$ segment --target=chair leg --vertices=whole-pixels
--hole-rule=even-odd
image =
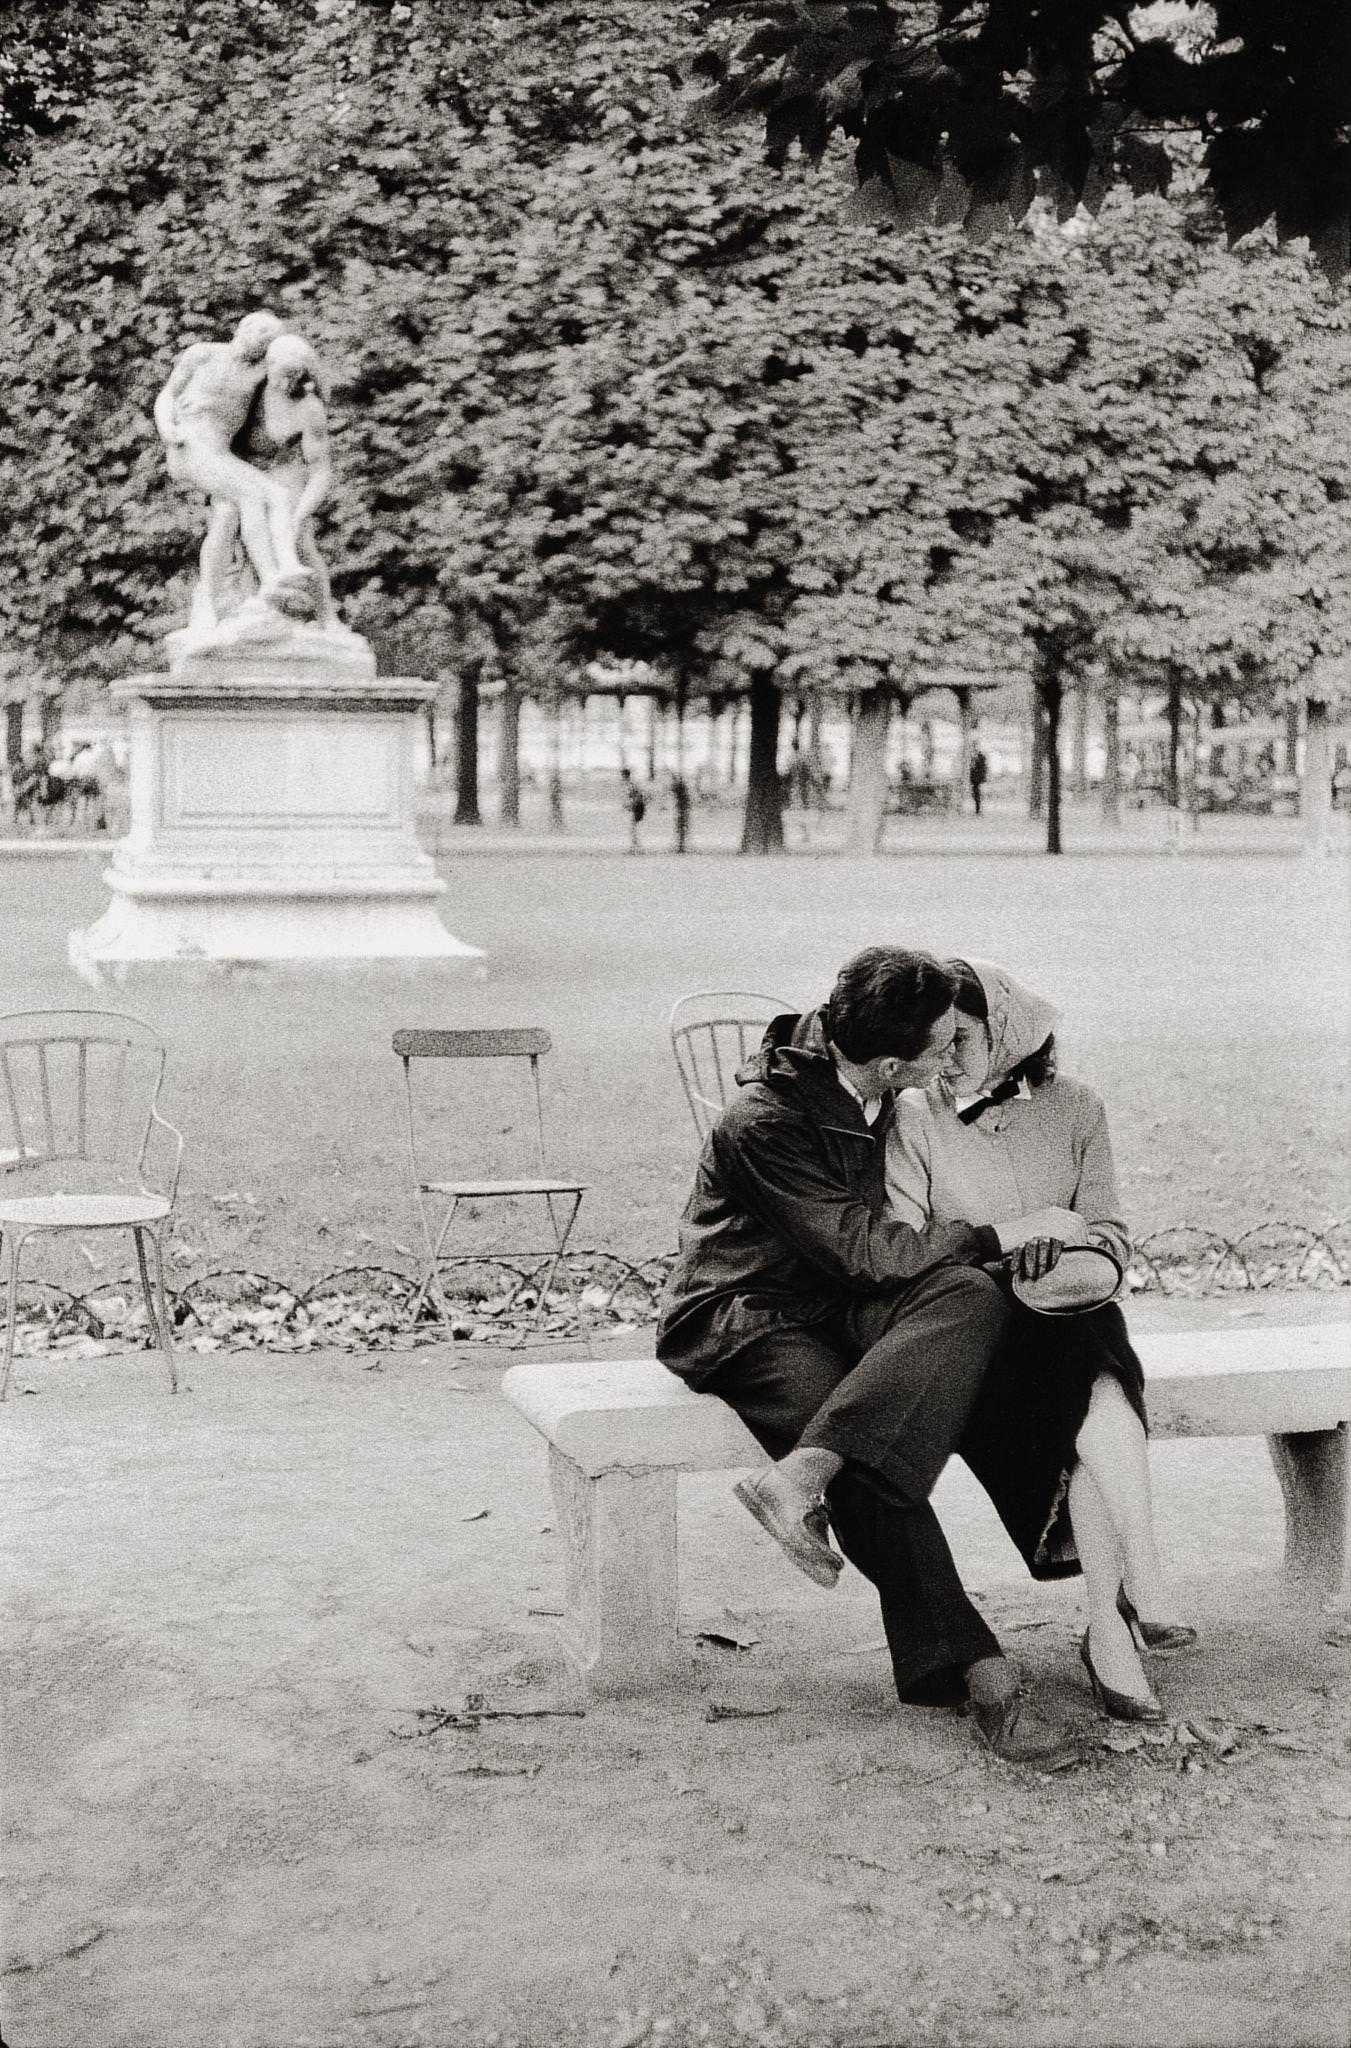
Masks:
[[[171,1394],[176,1394],[179,1389],[176,1361],[171,1342],[169,1317],[163,1274],[162,1243],[159,1230],[152,1231],[157,1283],[157,1302],[152,1293],[146,1258],[143,1228],[134,1227],[133,1232],[141,1281],[151,1332],[168,1370]]]
[[[413,1304],[411,1321],[416,1322],[423,1303],[430,1291],[434,1296],[439,1316],[451,1329],[451,1343],[455,1342],[453,1332],[453,1317],[443,1291],[439,1273],[439,1260],[458,1206],[458,1197],[451,1200],[434,1243],[427,1221],[425,1203],[419,1194],[419,1212],[428,1263],[427,1270]]]
[[[549,1290],[552,1286],[560,1264],[564,1257],[569,1239],[580,1209],[581,1195],[573,1197],[573,1207],[560,1233],[553,1206],[554,1196],[545,1195],[552,1228],[556,1239],[556,1248],[545,1280],[539,1292],[536,1307],[532,1321],[537,1324],[543,1312]],[[565,1284],[572,1293],[571,1275],[566,1275]]]
[[[19,1257],[23,1239],[16,1233],[10,1233],[7,1246],[7,1296],[3,1367],[3,1375],[0,1379],[0,1401],[7,1400],[16,1341],[17,1319],[17,1296]]]

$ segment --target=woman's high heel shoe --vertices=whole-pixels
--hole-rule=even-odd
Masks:
[[[1167,1717],[1164,1707],[1151,1695],[1145,1698],[1122,1693],[1104,1684],[1093,1665],[1087,1631],[1079,1644],[1080,1656],[1090,1681],[1096,1699],[1110,1717],[1125,1721],[1157,1723],[1165,1721]]]
[[[1119,1589],[1116,1605],[1141,1649],[1170,1650],[1188,1647],[1197,1642],[1198,1632],[1194,1626],[1180,1623],[1154,1622],[1143,1620],[1123,1587]]]

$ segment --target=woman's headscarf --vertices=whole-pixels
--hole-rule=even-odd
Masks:
[[[1038,1051],[1059,1024],[1061,1013],[1056,1007],[1021,984],[1000,967],[988,960],[970,959],[966,961],[984,990],[988,1008],[987,1022],[991,1045],[991,1064],[985,1087],[995,1085],[1020,1063]]]

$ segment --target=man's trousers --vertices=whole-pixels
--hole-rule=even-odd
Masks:
[[[1008,1310],[998,1284],[979,1269],[955,1266],[937,1269],[884,1295],[860,1298],[827,1321],[786,1327],[760,1339],[727,1363],[706,1387],[733,1407],[769,1454],[777,1459],[798,1445],[829,1449],[845,1461],[827,1493],[830,1522],[841,1550],[877,1587],[898,1691],[903,1699],[940,1701],[963,1696],[962,1670],[979,1658],[999,1654],[999,1644],[966,1595],[929,1497],[948,1457],[956,1451],[987,1367],[1004,1331]]]

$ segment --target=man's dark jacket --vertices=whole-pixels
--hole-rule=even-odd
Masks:
[[[760,1053],[737,1074],[739,1089],[705,1143],[680,1231],[679,1253],[667,1283],[657,1337],[657,1357],[696,1387],[749,1344],[779,1329],[824,1321],[861,1293],[888,1291],[941,1265],[993,1263],[1001,1254],[994,1229],[953,1222],[918,1232],[890,1216],[885,1203],[884,1143],[894,1115],[894,1099],[884,1095],[878,1119],[870,1126],[857,1099],[839,1083],[819,1012],[777,1017],[769,1025]]]

